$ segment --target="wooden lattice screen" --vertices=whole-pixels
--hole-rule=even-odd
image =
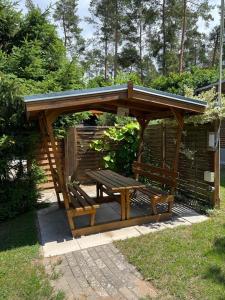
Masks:
[[[179,159],[179,173],[180,175],[178,189],[178,199],[190,205],[200,209],[209,206],[215,201],[214,184],[205,182],[204,179],[204,171],[215,171],[215,151],[208,151],[208,132],[214,130],[214,125],[210,124],[204,124],[196,127],[192,125],[185,125],[184,129],[184,133],[182,137],[182,148]],[[87,126],[81,127],[71,128],[65,141],[65,147],[63,141],[58,141],[58,150],[61,158],[62,164],[65,168],[65,173],[66,177],[71,175],[75,170],[78,180],[84,183],[88,182],[88,178],[85,174],[86,170],[91,169],[96,169],[102,166],[102,158],[104,154],[91,150],[89,145],[92,140],[101,138],[104,132],[107,127],[100,127]],[[158,165],[164,164],[170,166],[174,158],[175,145],[176,127],[169,125],[153,125],[147,127],[144,137],[144,159],[149,161],[153,164]],[[46,155],[42,147],[40,147],[38,158],[38,163],[45,171],[48,179],[47,183],[42,184],[42,188],[54,188]],[[64,152],[65,154],[65,162],[64,159]]]

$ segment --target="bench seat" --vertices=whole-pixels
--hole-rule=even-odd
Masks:
[[[82,190],[78,184],[73,182],[74,183],[69,183],[67,187],[68,187],[70,202],[70,207],[68,211],[67,212],[69,219],[70,225],[72,225],[72,228],[75,229],[75,225],[73,219],[74,218],[78,216],[86,215],[90,215],[90,226],[94,226],[95,222],[96,209],[100,207],[100,204],[96,203],[90,196],[86,194],[84,190]]]
[[[167,189],[165,190],[158,188],[153,185],[146,185],[146,187],[138,189],[138,192],[145,195],[149,198],[152,211],[155,216],[158,212],[157,211],[157,205],[160,204],[166,203],[168,207],[168,212],[171,213],[174,200],[174,193],[176,185],[178,173],[165,168],[161,168],[153,166],[149,164],[140,163],[135,161],[133,164],[133,172],[136,176],[136,180],[140,176],[144,177],[155,183],[159,184],[163,187],[167,187]]]

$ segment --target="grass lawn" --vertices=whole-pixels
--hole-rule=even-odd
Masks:
[[[117,242],[116,245],[128,259],[131,263],[135,265],[145,278],[152,281],[153,283],[161,292],[159,299],[211,299],[225,299],[225,206],[224,202],[225,198],[225,171],[222,175],[221,210],[216,212],[208,221],[190,226],[184,227],[184,226],[166,230],[131,239],[124,241]]]
[[[37,233],[35,224],[36,212],[30,212],[0,225],[0,300],[5,299],[15,300],[13,299],[36,300],[46,299],[51,300],[56,299],[58,300],[63,298],[62,294],[54,294],[46,274],[43,267],[39,261],[39,246],[37,238]]]

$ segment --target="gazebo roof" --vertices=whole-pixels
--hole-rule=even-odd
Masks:
[[[178,109],[184,113],[190,114],[203,113],[208,103],[203,101],[185,97],[135,85],[129,84],[113,86],[78,90],[71,90],[62,92],[34,95],[24,97],[27,113],[29,118],[37,118],[40,113],[44,111],[53,111],[57,114],[92,110],[96,110],[106,112],[116,113],[118,107],[124,107],[129,108],[129,115],[137,117],[145,115],[153,119],[165,118],[173,116],[172,109]]]

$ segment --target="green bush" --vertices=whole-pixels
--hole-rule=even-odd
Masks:
[[[38,141],[38,137],[35,124],[28,124],[26,117],[24,104],[22,99],[19,95],[20,91],[15,80],[7,76],[0,76],[0,221],[13,217],[18,214],[22,213],[31,209],[36,204],[38,193],[36,188],[36,184],[42,177],[40,170],[35,166],[34,159],[34,152]]]
[[[165,76],[160,76],[153,81],[151,82],[150,86],[155,89],[181,95],[185,94],[186,87],[191,88],[194,90],[205,86],[217,81],[218,79],[218,71],[215,69],[206,69],[194,68],[190,71],[187,71],[180,74],[176,73],[170,73],[169,75]]]
[[[129,176],[132,174],[132,164],[136,157],[137,150],[138,144],[138,134],[139,126],[137,122],[133,122],[121,127],[117,125],[106,130],[102,139],[95,140],[91,143],[90,147],[98,152],[107,153],[103,158],[105,168],[108,168],[124,175]]]

